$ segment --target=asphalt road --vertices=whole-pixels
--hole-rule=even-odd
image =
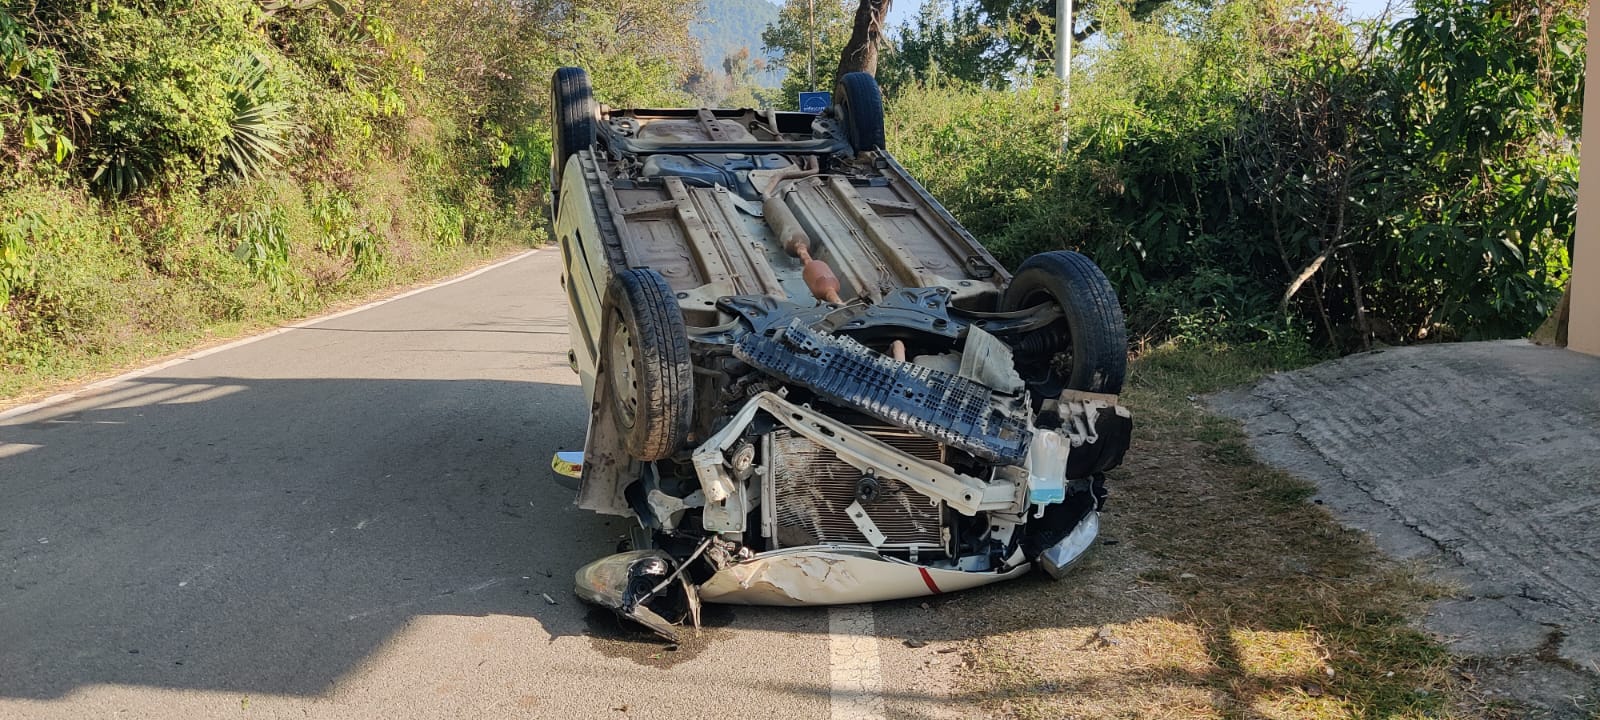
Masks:
[[[572,507],[572,491],[548,471],[553,451],[580,448],[588,415],[575,377],[567,367],[565,305],[558,283],[559,254],[548,249],[447,285],[93,389],[69,401],[0,419],[0,718],[265,717],[807,718],[962,715],[945,695],[953,655],[906,648],[899,638],[918,631],[918,603],[875,607],[880,698],[838,703],[839,638],[830,638],[829,611],[710,608],[702,640],[673,652],[577,602],[570,589],[574,569],[613,548],[627,526]]]

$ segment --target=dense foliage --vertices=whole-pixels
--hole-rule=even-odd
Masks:
[[[1052,81],[1011,73],[995,91],[996,74],[974,50],[949,40],[933,44],[916,75],[890,98],[891,146],[977,235],[1011,263],[1037,251],[1059,247],[1081,248],[1100,261],[1124,295],[1134,332],[1149,339],[1192,333],[1238,339],[1298,335],[1346,349],[1372,342],[1515,336],[1529,331],[1547,314],[1566,279],[1574,217],[1584,38],[1583,4],[1575,0],[1417,0],[1414,16],[1397,23],[1353,28],[1340,21],[1334,5],[1318,0],[1232,0],[1213,3],[1167,3],[1143,19],[1106,1],[1097,5],[1098,41],[1083,46],[1065,124]],[[1064,123],[1071,142],[1059,152]]]
[[[536,241],[549,146],[545,118],[550,72],[564,63],[588,66],[601,101],[622,104],[678,101],[681,71],[696,58],[688,28],[700,5],[666,0],[581,0],[560,3],[439,0],[13,0],[0,6],[0,195],[0,366],[25,368],[117,351],[148,337],[196,332],[220,321],[260,322],[307,311],[349,292],[442,270],[488,247]]]
[[[768,26],[762,35],[765,53],[785,72],[776,106],[795,110],[799,91],[831,90],[844,48],[851,34],[851,26],[857,2],[853,0],[785,0],[777,20]]]
[[[1139,336],[1306,337],[1344,349],[1381,341],[1516,336],[1540,321],[1566,278],[1574,215],[1585,24],[1580,0],[1415,0],[1415,15],[1397,23],[1352,27],[1340,21],[1333,0],[1100,0],[1080,2],[1078,65],[1069,113],[1063,114],[1042,53],[1054,39],[1042,0],[929,0],[885,49],[880,77],[888,93],[891,148],[986,242],[1011,263],[1039,250],[1071,246],[1093,254],[1119,286]],[[827,86],[849,32],[854,0],[787,0],[761,34],[761,52],[725,52],[710,82],[690,31],[703,6],[662,0],[481,3],[471,0],[9,0],[0,14],[0,282],[0,366],[31,368],[63,358],[113,353],[149,336],[192,334],[221,321],[261,322],[304,312],[350,292],[427,273],[487,248],[536,238],[548,155],[547,77],[560,64],[587,66],[601,101],[620,105],[705,103],[790,105],[804,84],[815,7],[817,85]],[[763,58],[787,73],[779,95],[760,89]]]

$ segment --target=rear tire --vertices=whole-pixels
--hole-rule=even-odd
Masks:
[[[1018,341],[1017,366],[1038,401],[1055,396],[1065,389],[1112,394],[1120,393],[1126,376],[1127,343],[1124,317],[1114,289],[1099,267],[1080,253],[1062,250],[1042,253],[1029,258],[1019,267],[1002,300],[1002,310],[1011,311],[1034,307],[1043,302],[1055,302],[1061,307],[1064,317]],[[1067,374],[1056,366],[1061,353],[1070,353]]]
[[[604,359],[615,417],[628,454],[642,462],[668,458],[684,444],[689,433],[693,408],[693,376],[686,329],[673,292],[662,275],[651,269],[632,269],[616,274],[609,285],[604,309],[606,321]]]
[[[559,187],[567,161],[574,154],[591,146],[595,143],[597,107],[593,99],[591,87],[586,71],[575,67],[558,68],[552,77],[551,94],[552,149],[550,163],[551,217],[555,218],[559,205]]]
[[[852,72],[841,77],[836,86],[834,95],[835,113],[853,150],[857,153],[883,148],[885,144],[884,113],[880,89],[874,77],[866,72]]]

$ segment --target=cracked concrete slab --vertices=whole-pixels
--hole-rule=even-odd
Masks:
[[[1256,385],[1211,397],[1212,409],[1241,420],[1260,458],[1317,484],[1318,499],[1346,523],[1368,531],[1385,552],[1430,564],[1456,595],[1433,606],[1423,623],[1461,655],[1515,660],[1520,670],[1507,683],[1550,697],[1522,698],[1564,717],[1560,707],[1592,707],[1600,692],[1600,521],[1600,358],[1516,341],[1430,345],[1376,351],[1265,378]],[[1548,665],[1549,675],[1533,682],[1523,677],[1529,663]]]

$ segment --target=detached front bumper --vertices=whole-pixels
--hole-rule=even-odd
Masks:
[[[845,546],[814,546],[782,549],[763,553],[722,569],[698,587],[701,600],[715,603],[775,606],[795,606],[853,604],[912,598],[970,589],[1017,577],[1029,571],[1029,564],[1002,570],[979,572],[931,567],[880,554],[869,548]],[[1058,580],[1089,551],[1099,533],[1099,512],[1088,512],[1066,537],[1038,557],[1039,566]]]
[[[975,572],[929,567],[882,555],[869,548],[842,546],[813,546],[781,549],[759,554],[719,571],[699,587],[701,599],[708,602],[749,605],[792,606],[851,604],[917,597],[968,589],[1018,577],[1030,568],[1027,564],[1002,571]]]

